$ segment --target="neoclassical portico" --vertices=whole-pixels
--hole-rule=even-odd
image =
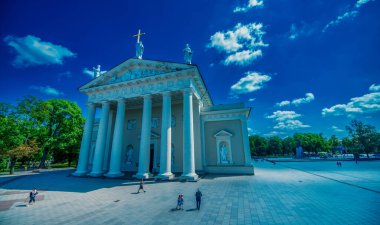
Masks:
[[[148,80],[148,84],[151,88],[147,89],[142,86],[138,90],[133,87],[129,87],[124,93],[129,91],[131,97],[125,96],[124,98],[117,95],[109,95],[103,90],[99,93],[97,91],[89,97],[94,100],[88,103],[88,111],[77,170],[74,175],[80,176],[88,174],[95,177],[104,175],[108,177],[118,177],[124,175],[121,169],[121,159],[123,148],[124,129],[126,125],[126,108],[130,102],[136,108],[136,102],[142,102],[142,115],[138,166],[138,170],[135,176],[137,178],[149,178],[153,176],[149,170],[150,155],[152,104],[152,98],[161,102],[161,123],[159,168],[158,179],[173,179],[174,175],[171,170],[172,154],[172,128],[171,130],[172,116],[171,112],[172,106],[172,95],[176,97],[176,102],[182,102],[183,112],[183,172],[180,178],[188,180],[196,180],[199,176],[195,173],[194,152],[193,107],[193,96],[201,96],[195,94],[198,90],[191,86],[197,83],[189,79],[194,74],[187,70],[185,74],[169,74],[168,80],[164,83],[165,76],[158,79],[161,83],[153,85],[157,78]],[[108,171],[103,171],[103,158],[106,151],[106,140],[109,123],[109,116],[111,107],[116,108],[116,117],[113,134],[109,167]],[[92,169],[87,168],[91,148],[90,144],[92,136],[91,135],[92,125],[95,118],[95,108],[100,111],[99,127],[97,133],[96,143],[92,161]],[[170,79],[173,76],[177,79],[183,75],[184,80],[175,82]],[[115,93],[114,87],[110,85],[109,89],[111,93]],[[115,86],[120,89],[120,84]],[[142,82],[135,82],[139,85]],[[180,95],[183,99],[178,99]],[[101,100],[98,96],[102,96]]]
[[[107,72],[99,75],[93,80],[83,86],[79,90],[88,96],[87,113],[77,170],[73,175],[78,176],[105,176],[110,178],[124,176],[125,172],[134,173],[134,177],[141,179],[152,178],[168,180],[176,178],[190,181],[198,179],[198,173],[217,173],[254,174],[249,151],[247,124],[247,119],[251,110],[243,105],[229,105],[215,106],[213,103],[197,66],[191,64],[191,51],[188,45],[184,50],[186,63],[173,63],[142,59],[141,55],[131,58]],[[142,43],[138,43],[137,47],[141,48],[135,54],[142,54]]]

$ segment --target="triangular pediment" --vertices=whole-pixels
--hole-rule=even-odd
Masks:
[[[131,58],[103,74],[88,83],[79,89],[85,89],[124,82],[134,80],[176,72],[192,69],[194,69],[194,66],[186,64],[166,62],[150,60],[139,59]]]
[[[232,134],[224,130],[222,130],[220,131],[213,136],[215,137],[229,137],[234,136]]]

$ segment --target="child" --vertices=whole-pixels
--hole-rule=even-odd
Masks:
[[[33,205],[35,203],[35,199],[38,194],[37,190],[35,187],[32,191],[31,193],[30,191],[29,198],[30,198],[29,203],[30,205],[33,201]]]
[[[177,205],[176,209],[179,210],[179,209],[183,210],[183,203],[184,201],[183,196],[181,193],[178,197],[177,201]]]

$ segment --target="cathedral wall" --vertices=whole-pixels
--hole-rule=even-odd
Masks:
[[[211,166],[217,165],[217,153],[218,155],[217,149],[216,140],[214,136],[217,133],[222,130],[224,130],[232,134],[231,141],[231,145],[233,165],[245,165],[244,154],[244,148],[242,135],[241,120],[227,120],[225,121],[213,121],[205,122],[204,129],[205,152],[206,162],[207,165],[213,165]]]

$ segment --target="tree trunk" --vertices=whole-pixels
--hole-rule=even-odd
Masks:
[[[39,165],[39,169],[44,168],[46,167],[45,163],[48,153],[48,149],[45,148],[43,152],[43,154]]]
[[[68,153],[68,167],[71,167],[72,157],[72,149],[70,149]]]
[[[14,173],[14,168],[17,160],[13,158],[11,159],[10,168],[10,175],[13,175]]]

